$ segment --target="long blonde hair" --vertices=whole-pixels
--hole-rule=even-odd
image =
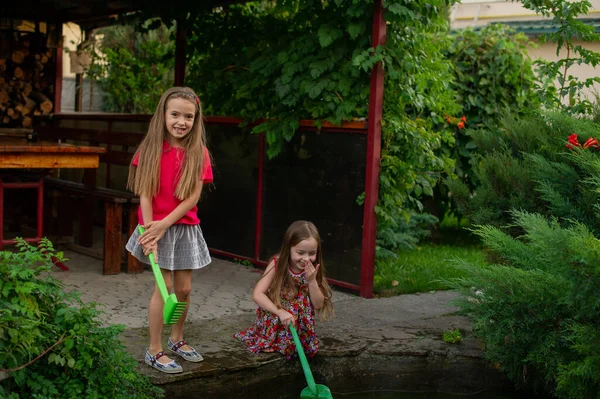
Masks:
[[[332,291],[325,277],[325,268],[322,257],[320,234],[314,224],[308,221],[299,220],[292,223],[286,231],[278,257],[278,267],[275,268],[275,274],[269,287],[268,296],[277,307],[281,309],[281,297],[282,291],[285,297],[296,296],[298,292],[298,287],[295,283],[288,270],[292,248],[305,239],[314,238],[318,245],[315,266],[320,264],[316,277],[318,285],[325,298],[324,304],[319,313],[322,320],[326,320],[334,316],[332,300]]]
[[[204,148],[206,144],[206,139],[201,104],[199,98],[193,90],[187,87],[172,87],[162,95],[155,112],[150,122],[147,133],[138,148],[130,166],[127,187],[137,195],[144,195],[151,198],[158,194],[160,181],[160,166],[163,149],[163,142],[169,138],[169,134],[166,128],[166,110],[169,100],[177,98],[188,100],[195,105],[196,111],[191,131],[181,140],[181,145],[185,151],[185,157],[183,166],[179,172],[179,181],[174,195],[181,200],[189,198],[198,187],[204,163]],[[139,154],[138,167],[133,166],[133,161]]]

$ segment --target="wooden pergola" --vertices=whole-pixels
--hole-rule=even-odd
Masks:
[[[368,298],[372,297],[376,240],[376,216],[374,210],[378,200],[380,161],[384,73],[381,63],[377,63],[371,74],[368,121],[365,181],[365,196],[363,213],[360,284],[358,288],[361,296]],[[80,0],[76,2],[69,0],[39,0],[31,2],[11,2],[0,6],[1,18],[18,18],[55,23],[57,39],[62,38],[62,23],[71,22],[77,23],[85,29],[91,29],[105,25],[111,16],[143,10],[147,7],[158,10],[161,3],[156,0],[143,1],[139,0]],[[185,53],[186,34],[181,24],[177,24],[174,84],[178,86],[184,85],[186,51]],[[382,6],[382,0],[374,0],[374,7],[372,33],[372,45],[375,48],[386,43],[386,28]],[[54,114],[61,114],[62,69],[62,56],[63,50],[61,40],[57,40],[56,57],[56,69],[54,99]],[[225,6],[246,1],[222,0],[200,1],[202,8],[208,10],[218,6]],[[168,8],[185,10],[188,6],[185,2],[176,0],[175,4],[171,3]]]

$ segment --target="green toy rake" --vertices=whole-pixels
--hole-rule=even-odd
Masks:
[[[175,294],[174,293],[169,295],[162,273],[159,266],[155,261],[153,252],[148,255],[154,276],[162,298],[164,303],[163,313],[164,323],[167,324],[176,324],[184,312],[187,306],[187,302],[179,302]],[[142,226],[138,226],[138,230],[141,236],[145,231]]]
[[[320,398],[327,399],[333,399],[332,393],[328,387],[324,385],[315,383],[312,373],[298,335],[292,322],[289,327],[293,337],[296,348],[308,386],[301,391],[300,398],[303,399],[316,399]]]

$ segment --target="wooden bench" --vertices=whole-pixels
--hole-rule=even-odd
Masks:
[[[85,184],[50,177],[46,177],[43,182],[47,191],[57,190],[61,194],[68,193],[69,196],[79,196],[78,205],[70,215],[78,218],[80,232],[78,244],[83,247],[91,247],[88,242],[93,240],[93,235],[90,241],[90,232],[84,231],[92,225],[92,211],[88,206],[89,202],[84,200],[92,198],[104,201],[105,216],[104,227],[103,274],[107,275],[120,273],[122,261],[121,253],[124,245],[122,237],[123,221],[123,214],[126,209],[128,215],[127,226],[128,235],[133,234],[133,230],[137,225],[137,208],[140,200],[134,195],[125,192],[99,187],[90,186]],[[143,271],[142,264],[130,255],[127,261],[127,273],[139,273]],[[81,248],[74,248],[86,253],[92,254]]]
[[[100,156],[100,163],[106,165],[104,187],[98,184],[97,170],[84,170],[82,181],[73,181],[51,177],[45,179],[45,185],[49,193],[53,192],[60,196],[68,196],[76,201],[66,202],[59,201],[57,205],[59,219],[64,218],[68,220],[58,222],[64,225],[72,224],[71,217],[77,216],[79,229],[74,250],[94,256],[92,248],[94,240],[93,234],[95,201],[102,201],[104,205],[104,245],[102,256],[104,261],[103,274],[118,274],[121,270],[121,264],[125,262],[123,258],[124,246],[122,234],[124,226],[129,236],[137,225],[137,210],[140,200],[133,194],[123,189],[107,188],[111,183],[111,165],[129,166],[132,155],[132,149],[137,147],[143,136],[141,133],[114,132],[109,129],[85,129],[53,125],[36,127],[39,136],[45,139],[58,140],[62,142],[87,143],[91,145],[106,147],[107,151]],[[135,258],[127,253],[127,273],[139,273],[143,271],[143,265]],[[75,206],[75,212],[69,207]],[[128,217],[124,221],[124,213]]]

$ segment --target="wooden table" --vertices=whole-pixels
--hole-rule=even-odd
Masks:
[[[105,153],[107,149],[100,147],[82,146],[64,143],[46,142],[28,142],[24,139],[20,139],[12,137],[5,138],[0,136],[0,168],[33,169],[74,168],[98,168],[99,164],[99,155]]]
[[[3,235],[4,213],[4,189],[17,188],[34,188],[38,190],[37,216],[37,236],[33,238],[25,238],[29,242],[38,242],[43,235],[43,190],[44,174],[48,169],[63,168],[99,168],[99,155],[106,152],[106,148],[89,146],[82,146],[64,143],[48,142],[31,142],[15,137],[0,137],[0,169],[42,169],[39,180],[30,182],[3,182],[0,175],[0,249],[7,244],[14,244],[15,240],[6,240]],[[63,269],[68,270],[63,264],[56,264]]]

